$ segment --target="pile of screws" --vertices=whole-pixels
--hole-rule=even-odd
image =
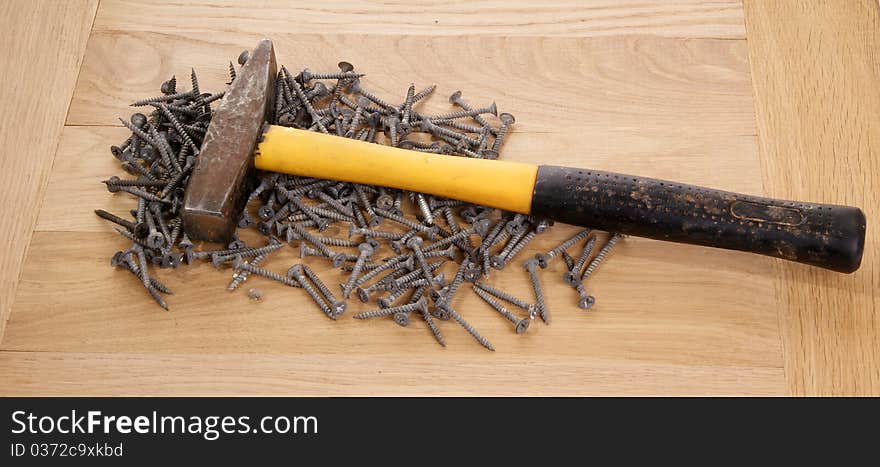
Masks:
[[[150,274],[150,267],[172,268],[209,259],[215,267],[232,266],[233,274],[228,290],[235,290],[252,274],[295,288],[302,288],[327,317],[337,320],[346,310],[346,302],[353,294],[365,304],[375,298],[378,308],[353,315],[359,319],[389,318],[401,326],[407,326],[414,311],[422,318],[438,343],[446,346],[437,321],[454,320],[488,350],[495,347],[453,308],[453,300],[464,281],[472,283],[472,291],[511,323],[516,333],[524,333],[537,316],[547,323],[551,320],[538,273],[559,255],[566,263],[565,282],[577,290],[579,308],[590,309],[595,301],[583,285],[623,236],[613,233],[593,257],[598,236],[589,229],[582,230],[553,249],[522,262],[530,280],[535,304],[480,281],[515,261],[533,239],[553,225],[549,221],[439,197],[372,186],[262,172],[252,186],[248,206],[239,222],[240,229],[254,228],[268,238],[264,246],[248,246],[236,236],[224,249],[198,251],[182,230],[180,211],[187,184],[212,116],[211,104],[222,98],[224,93],[202,93],[195,70],[191,71],[191,90],[179,91],[175,77],[161,84],[161,95],[131,104],[136,107],[152,107],[149,116],[137,112],[122,122],[132,133],[121,145],[110,148],[132,179],[112,177],[104,182],[110,192],[127,192],[138,199],[130,220],[98,209],[95,214],[118,225],[117,231],[133,243],[130,249],[113,254],[111,265],[130,270],[160,307],[169,308],[163,296],[172,291]],[[475,108],[463,100],[460,90],[452,94],[448,101],[462,110],[440,115],[424,115],[414,108],[435,91],[435,84],[418,91],[411,84],[401,104],[391,104],[362,87],[362,77],[349,62],[339,62],[339,73],[313,73],[307,69],[294,76],[283,65],[277,77],[275,111],[271,123],[452,157],[497,158],[515,118],[507,113],[498,114],[495,103]],[[273,252],[297,241],[301,257],[316,256],[349,273],[337,294],[306,264],[294,264],[283,275],[260,267]],[[332,223],[347,223],[348,238],[320,236]],[[460,258],[454,277],[448,282],[440,268]],[[260,289],[249,289],[248,297],[258,302],[264,295]],[[581,241],[583,246],[576,259],[566,251]],[[236,77],[235,67],[229,62],[230,84]],[[390,249],[394,254],[379,258],[382,249]],[[248,52],[243,52],[237,62],[245,64]],[[487,120],[497,116],[497,127]]]

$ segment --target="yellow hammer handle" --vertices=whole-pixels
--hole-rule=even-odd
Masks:
[[[445,197],[521,213],[529,213],[538,169],[535,165],[516,162],[488,160],[425,153],[319,133],[272,125],[265,133],[255,152],[255,165],[258,169],[301,176],[383,186]]]

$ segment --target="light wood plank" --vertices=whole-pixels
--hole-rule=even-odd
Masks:
[[[353,396],[494,395],[562,396],[595,395],[599,396],[716,395],[746,394],[768,396],[779,395],[784,391],[780,368],[728,367],[597,361],[589,356],[550,360],[542,356],[523,357],[495,354],[485,358],[461,357],[441,358],[421,356],[366,358],[356,356],[180,355],[17,352],[0,352],[0,363],[9,384],[0,387],[0,396],[53,395],[112,396],[263,395]],[[486,371],[488,363],[493,371]]]
[[[549,38],[448,37],[274,34],[278,61],[296,71],[308,65],[313,70],[336,70],[338,60],[348,59],[369,75],[363,81],[378,95],[401,102],[411,81],[422,87],[435,83],[441,85],[441,92],[426,109],[449,110],[447,96],[459,88],[473,104],[487,104],[494,98],[501,109],[517,115],[517,131],[546,133],[572,128],[582,131],[611,130],[650,137],[712,137],[755,134],[754,110],[745,41],[675,39],[655,37]],[[259,36],[232,33],[206,40],[202,35],[185,33],[107,32],[92,35],[67,122],[71,125],[118,125],[117,117],[131,113],[131,101],[156,94],[159,84],[174,74],[185,89],[191,66],[201,75],[201,88],[218,90],[227,79],[228,60],[236,58],[242,49],[253,47]],[[588,155],[591,147],[610,144],[607,139],[585,140],[582,155]]]
[[[97,0],[83,0],[62,2],[44,1],[0,1],[0,43],[4,44],[4,52],[0,58],[0,137],[0,229],[0,310],[0,339],[3,334],[7,317],[12,304],[20,269],[35,222],[53,158],[97,6]]]
[[[880,395],[880,251],[877,234],[880,229],[880,111],[880,58],[880,18],[877,3],[872,0],[845,2],[765,2],[746,1],[747,23],[756,93],[760,145],[766,189],[770,195],[862,206],[868,220],[867,241],[861,269],[852,275],[842,275],[779,261],[776,280],[789,393],[800,395]]]
[[[95,26],[95,30],[154,31],[173,34],[181,30],[198,31],[214,40],[220,35],[238,32],[269,35],[294,31],[307,34],[346,33],[381,35],[391,34],[418,35],[593,36],[632,34],[693,38],[744,38],[741,1],[736,0],[678,0],[674,1],[614,0],[557,0],[537,2],[514,2],[497,0],[458,2],[439,2],[428,0],[405,2],[332,0],[317,3],[291,0],[267,2],[242,2],[234,0],[218,0],[191,2],[141,0],[119,1],[103,1]]]
[[[421,355],[471,355],[479,362],[486,353],[455,323],[441,323],[449,344],[445,350],[434,343],[421,321],[403,329],[388,321],[366,322],[350,319],[351,314],[370,308],[352,299],[347,317],[335,322],[327,319],[310,303],[305,293],[256,278],[247,286],[261,288],[267,297],[260,303],[249,302],[243,289],[233,294],[223,290],[231,271],[215,271],[208,263],[158,274],[176,293],[168,299],[173,311],[164,312],[149,301],[135,277],[109,267],[107,257],[127,244],[114,233],[36,233],[22,277],[19,293],[2,350],[78,352],[307,354],[377,356],[417,353]],[[700,365],[777,367],[781,362],[769,262],[731,252],[692,247],[672,250],[662,242],[628,239],[589,284],[598,301],[594,311],[586,313],[575,307],[576,294],[561,282],[562,262],[541,273],[554,319],[550,327],[536,322],[526,335],[514,335],[509,324],[476,298],[465,284],[454,304],[505,355],[539,355],[547,359],[586,356],[597,359]],[[493,274],[489,282],[528,298],[527,276],[521,268],[512,267]],[[298,261],[293,248],[285,248],[265,263],[269,269],[282,272]],[[330,285],[341,282],[342,276],[323,260],[308,261]],[[562,226],[536,242],[532,253],[573,233],[574,227]]]

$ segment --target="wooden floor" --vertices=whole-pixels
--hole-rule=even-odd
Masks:
[[[412,6],[330,0],[313,9],[300,2],[278,2],[252,11],[236,1],[210,0],[190,5],[152,0],[3,1],[0,36],[10,46],[0,60],[0,206],[3,231],[0,275],[0,395],[161,395],[256,394],[317,395],[753,395],[880,394],[880,256],[876,236],[880,214],[880,17],[876,0],[839,2],[722,0],[638,1],[473,2],[445,5],[425,1]],[[128,102],[153,93],[171,74],[183,78],[195,66],[207,91],[222,86],[228,61],[266,35],[275,41],[279,62],[293,68],[332,69],[341,58],[355,63],[379,94],[393,97],[410,85],[440,85],[430,107],[446,108],[445,96],[459,88],[477,103],[491,99],[518,118],[504,155],[507,159],[621,171],[758,194],[861,206],[870,220],[863,267],[853,275],[840,275],[757,256],[630,238],[590,282],[598,304],[589,314],[574,307],[575,294],[559,280],[559,263],[542,276],[554,318],[552,326],[536,325],[522,336],[470,294],[456,306],[498,349],[487,353],[454,324],[442,323],[449,347],[438,347],[420,322],[405,329],[386,322],[327,321],[299,291],[262,284],[266,299],[258,305],[223,289],[230,275],[205,265],[160,274],[175,290],[167,313],[150,303],[134,278],[109,267],[108,257],[126,244],[91,212],[95,207],[121,212],[133,206],[132,199],[107,193],[98,182],[120,171],[107,148],[126,137],[116,118],[132,113]],[[490,280],[514,291],[527,286],[523,272],[511,267]],[[545,249],[572,232],[574,228],[558,225],[531,250]],[[270,260],[269,269],[282,270],[296,260],[291,250]],[[323,264],[319,274],[338,277]]]

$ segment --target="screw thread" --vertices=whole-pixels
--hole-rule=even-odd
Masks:
[[[333,319],[336,319],[332,309],[330,307],[318,294],[309,282],[307,278],[301,273],[295,273],[294,278],[307,293],[313,301],[321,310],[327,316]]]
[[[429,225],[434,225],[434,218],[433,214],[430,209],[429,205],[425,196],[421,193],[416,193],[416,201],[422,215],[424,222]]]
[[[441,346],[446,347],[445,340],[439,328],[433,318],[427,310],[422,310],[421,314],[435,339]]]
[[[517,297],[505,291],[493,287],[487,284],[479,282],[475,282],[473,286],[499,299],[504,300],[526,311],[531,311],[533,307],[532,305]]]
[[[130,220],[124,219],[109,212],[101,209],[98,209],[94,211],[97,216],[101,218],[126,228],[130,231],[134,230],[136,224]]]
[[[531,229],[524,237],[519,240],[510,252],[504,257],[505,261],[509,261],[515,258],[525,246],[533,240],[537,234],[537,232]]]
[[[251,273],[250,271],[246,270],[239,270],[234,276],[227,289],[231,291],[236,290],[247,278]],[[266,254],[259,254],[250,260],[249,264],[254,267],[258,267],[268,256],[267,252]]]
[[[482,299],[494,309],[503,316],[514,324],[518,323],[519,319],[498,301],[492,296],[486,292],[478,288],[473,288],[474,292]]]
[[[573,265],[569,270],[573,274],[579,274],[593,250],[594,246],[596,242],[596,237],[592,236],[587,242],[581,252],[578,258]]]
[[[296,288],[301,288],[300,284],[296,281],[290,279],[274,272],[246,263],[240,263],[237,268],[265,278],[270,279],[288,286]]]
[[[448,304],[444,306],[445,310],[449,313],[451,318],[453,319],[460,325],[470,334],[483,346],[489,350],[494,351],[494,346],[484,337],[456,311]]]
[[[549,323],[550,319],[549,311],[546,306],[542,289],[537,273],[534,267],[527,269],[530,277],[530,281],[536,298],[536,304],[538,308],[538,311],[542,319],[547,323]]]
[[[600,250],[594,259],[589,264],[581,277],[581,281],[586,280],[604,260],[606,256],[608,256],[618,242],[623,236],[618,233],[614,233]]]

